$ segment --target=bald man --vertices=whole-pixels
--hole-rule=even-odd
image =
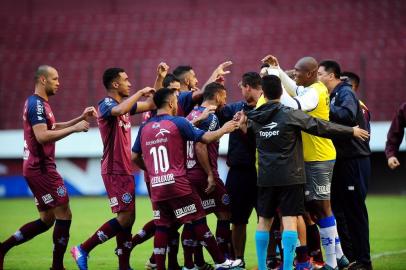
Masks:
[[[318,237],[317,227],[313,221],[315,221],[319,227],[320,235],[326,258],[326,262],[322,269],[334,269],[338,266],[341,268],[348,266],[349,262],[342,252],[339,237],[337,231],[335,219],[331,209],[330,198],[330,190],[336,154],[334,146],[330,139],[319,137],[302,132],[303,148],[303,152],[305,164],[306,180],[305,193],[306,209],[310,214],[306,220],[310,251],[315,251],[320,248]],[[284,95],[282,102],[286,105],[295,109],[299,109],[314,117],[329,121],[329,94],[328,90],[324,84],[318,80],[317,76],[318,68],[318,62],[312,57],[304,57],[298,60],[294,68],[294,80],[289,77],[280,67],[277,58],[271,55],[267,55],[262,61],[271,65],[267,72],[279,76],[284,87],[289,95]],[[315,259],[316,263],[322,259],[320,252]],[[302,252],[299,247],[298,253],[299,259]],[[316,242],[311,238],[317,238]]]
[[[48,102],[49,97],[55,95],[59,88],[59,78],[57,70],[50,66],[42,65],[37,70],[35,77],[35,89],[34,94],[27,98],[24,106],[23,117],[24,135],[23,174],[32,193],[39,212],[39,219],[26,224],[20,228],[4,242],[0,244],[0,269],[3,269],[4,256],[13,247],[23,243],[46,231],[55,224],[53,235],[53,245],[54,243],[52,270],[64,270],[63,259],[69,239],[69,230],[72,216],[69,204],[69,198],[62,178],[56,169],[55,158],[55,142],[73,133],[87,131],[89,127],[88,119],[97,115],[94,107],[87,107],[79,117],[66,122],[56,122],[54,115]]]

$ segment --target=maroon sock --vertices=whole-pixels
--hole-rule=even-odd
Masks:
[[[231,249],[231,238],[230,221],[226,220],[218,220],[217,223],[216,234],[216,238],[218,245],[220,249],[223,253],[226,258],[230,258],[231,256],[230,247]]]
[[[39,219],[34,221],[33,221],[24,225],[10,237],[5,241],[1,244],[1,252],[4,254],[8,252],[12,247],[19,245],[25,242],[46,231],[53,225],[49,226],[43,222]]]
[[[169,233],[168,248],[169,246],[168,255],[168,269],[172,270],[176,270],[180,267],[178,263],[177,257],[179,248],[179,239],[178,226],[174,227],[171,227]]]
[[[193,229],[193,225],[188,223],[185,223],[183,229],[181,236],[184,258],[184,265],[185,267],[190,269],[194,267],[193,256],[194,248]]]
[[[69,240],[69,232],[71,224],[71,220],[64,220],[56,219],[56,220],[53,233],[53,244],[54,242],[53,258],[52,269],[64,269],[63,262],[64,255],[66,251]]]
[[[100,244],[105,242],[115,236],[123,229],[115,217],[104,224],[88,239],[83,243],[81,244],[81,248],[88,253],[95,247]]]
[[[154,238],[154,253],[155,261],[157,265],[157,270],[165,270],[166,250],[168,242],[168,228],[163,226],[156,226],[156,228]]]
[[[319,262],[323,262],[323,258],[321,250],[321,246],[319,230],[317,224],[312,224],[314,225],[310,225],[306,226],[307,243],[308,251],[309,255],[316,261]]]
[[[194,250],[193,248],[194,257],[194,261],[195,265],[202,267],[205,263],[205,261],[203,253],[203,248],[199,241],[195,240],[193,244],[194,244]]]
[[[296,259],[298,263],[302,263],[308,261],[309,259],[307,246],[298,246],[300,247],[296,247]]]
[[[132,242],[131,227],[124,229],[118,233],[117,232],[116,239],[117,247],[116,254],[118,255],[119,265],[119,270],[128,270],[130,267],[130,255],[132,248]]]
[[[150,263],[155,264],[156,263],[155,258],[154,252],[152,252],[152,253],[149,260],[150,260]]]
[[[133,248],[137,245],[138,245],[146,241],[152,237],[154,236],[155,230],[155,225],[154,220],[151,220],[143,226],[143,227],[137,234],[136,233],[132,239],[132,244]]]
[[[205,246],[208,251],[216,264],[224,263],[225,259],[225,258],[218,246],[216,241],[213,235],[207,225],[206,220],[205,218],[204,218],[197,221],[193,222],[193,226],[194,234],[197,240],[204,246]]]

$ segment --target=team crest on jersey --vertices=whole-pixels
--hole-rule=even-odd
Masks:
[[[155,122],[152,126],[153,129],[156,129],[160,127],[160,124],[156,122],[156,124]]]
[[[132,195],[130,193],[126,193],[122,195],[122,198],[121,198],[124,203],[129,204],[132,200]]]
[[[228,194],[224,194],[222,197],[222,203],[225,205],[229,205],[230,203],[230,196]]]
[[[161,136],[165,136],[165,134],[170,134],[170,131],[166,130],[168,129],[161,128],[157,134],[156,133],[155,137]]]
[[[104,100],[105,103],[107,103],[105,104],[109,106],[110,104],[111,106],[112,100],[113,99],[106,97]]]
[[[153,210],[153,219],[160,219],[160,210]]]
[[[63,197],[66,195],[66,187],[64,186],[60,186],[57,188],[57,192],[58,196]]]

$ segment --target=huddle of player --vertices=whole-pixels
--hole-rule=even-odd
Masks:
[[[291,269],[334,268],[370,269],[367,213],[361,202],[365,200],[366,192],[357,190],[360,183],[349,182],[337,184],[337,207],[333,202],[334,217],[330,201],[330,188],[339,158],[343,159],[340,171],[359,163],[347,165],[346,161],[369,156],[367,124],[356,96],[346,91],[352,86],[340,80],[341,71],[335,61],[316,62],[312,57],[301,58],[295,66],[294,81],[280,67],[276,57],[269,55],[263,59],[264,64],[259,72],[246,72],[239,83],[244,100],[230,104],[226,104],[227,92],[223,81],[231,62],[224,62],[217,67],[202,88],[198,89],[196,75],[191,66],[179,66],[169,75],[169,66],[164,63],[159,64],[154,88],[147,87],[130,96],[131,84],[125,70],[111,67],[103,73],[103,82],[108,94],[98,103],[98,109],[89,106],[80,117],[64,123],[56,123],[47,99],[55,94],[59,86],[57,70],[49,66],[42,66],[37,70],[35,93],[27,99],[24,111],[24,175],[34,195],[40,215],[39,219],[23,226],[0,246],[0,270],[9,249],[30,239],[52,227],[54,223],[54,249],[52,269],[64,269],[63,258],[68,244],[71,219],[68,194],[62,179],[56,171],[54,156],[55,142],[74,132],[87,131],[89,118],[96,117],[104,146],[101,171],[112,211],[117,216],[103,224],[85,241],[70,250],[79,269],[88,269],[88,257],[92,249],[112,238],[116,237],[119,269],[129,270],[131,249],[154,236],[154,249],[146,264],[146,269],[166,269],[166,258],[168,254],[168,269],[180,269],[177,257],[180,236],[184,257],[183,268],[203,270],[245,268],[244,253],[248,220],[255,207],[259,218],[255,237],[259,270],[278,268]],[[134,236],[131,231],[135,218],[135,189],[132,171],[132,162],[142,169],[152,204],[153,218]],[[230,168],[225,185],[219,176],[217,166],[219,138],[230,132],[227,162]],[[131,129],[130,114],[145,113],[135,143],[131,148]],[[212,212],[218,218],[215,236],[210,232],[205,217]],[[357,245],[357,233],[365,228],[366,214],[367,256],[364,252],[366,243]],[[214,267],[206,262],[203,255],[203,245],[214,260]],[[356,207],[363,213],[348,213],[348,204],[362,204]],[[350,246],[341,248],[339,235],[343,234]],[[330,108],[333,103],[337,104],[333,125]],[[282,251],[282,262],[276,256],[276,245]],[[336,210],[346,228],[341,232]],[[320,250],[320,238],[326,257],[325,263]],[[357,228],[353,229],[352,218],[357,218]],[[348,97],[353,98],[355,103],[349,105]],[[280,240],[275,231],[283,231]],[[356,150],[347,150],[353,143]],[[339,176],[349,178],[344,171]],[[358,149],[361,155],[352,156]],[[354,198],[348,200],[348,191]],[[177,232],[183,224],[181,235]],[[342,198],[350,202],[341,203]]]

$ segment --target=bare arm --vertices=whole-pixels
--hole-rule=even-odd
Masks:
[[[137,102],[137,108],[136,112],[139,113],[150,111],[156,109],[156,105],[153,101],[152,95],[151,97],[149,97],[144,101]]]
[[[200,141],[206,144],[217,140],[221,138],[224,134],[232,132],[237,129],[239,128],[239,123],[236,121],[233,120],[226,122],[220,129],[213,131],[206,132],[202,137]]]
[[[145,171],[146,171],[145,163],[144,162],[143,158],[141,154],[132,152],[131,154],[131,158],[134,163],[141,169]]]
[[[129,112],[133,107],[136,102],[142,97],[151,95],[152,92],[154,92],[154,89],[149,87],[145,87],[134,94],[116,106],[111,109],[111,115],[114,116],[118,116],[123,115]]]
[[[157,76],[154,85],[154,89],[161,89],[163,86],[163,81],[165,77],[166,76],[169,69],[169,67],[166,63],[162,62],[158,65],[157,70]]]
[[[195,145],[196,155],[197,158],[204,171],[205,171],[208,176],[207,180],[208,184],[207,188],[206,188],[205,192],[208,193],[212,192],[215,188],[215,183],[211,166],[209,160],[207,145],[202,143],[197,142]]]
[[[68,121],[64,122],[55,123],[55,130],[58,130],[73,126],[83,120],[89,122],[90,118],[93,117],[97,117],[97,113],[96,109],[92,106],[90,107],[85,108],[84,112],[78,117]]]
[[[47,125],[45,124],[38,124],[33,126],[33,131],[36,139],[40,144],[44,144],[57,141],[73,133],[78,132],[87,131],[89,128],[89,124],[87,121],[83,120],[73,125],[57,130],[48,130]]]

